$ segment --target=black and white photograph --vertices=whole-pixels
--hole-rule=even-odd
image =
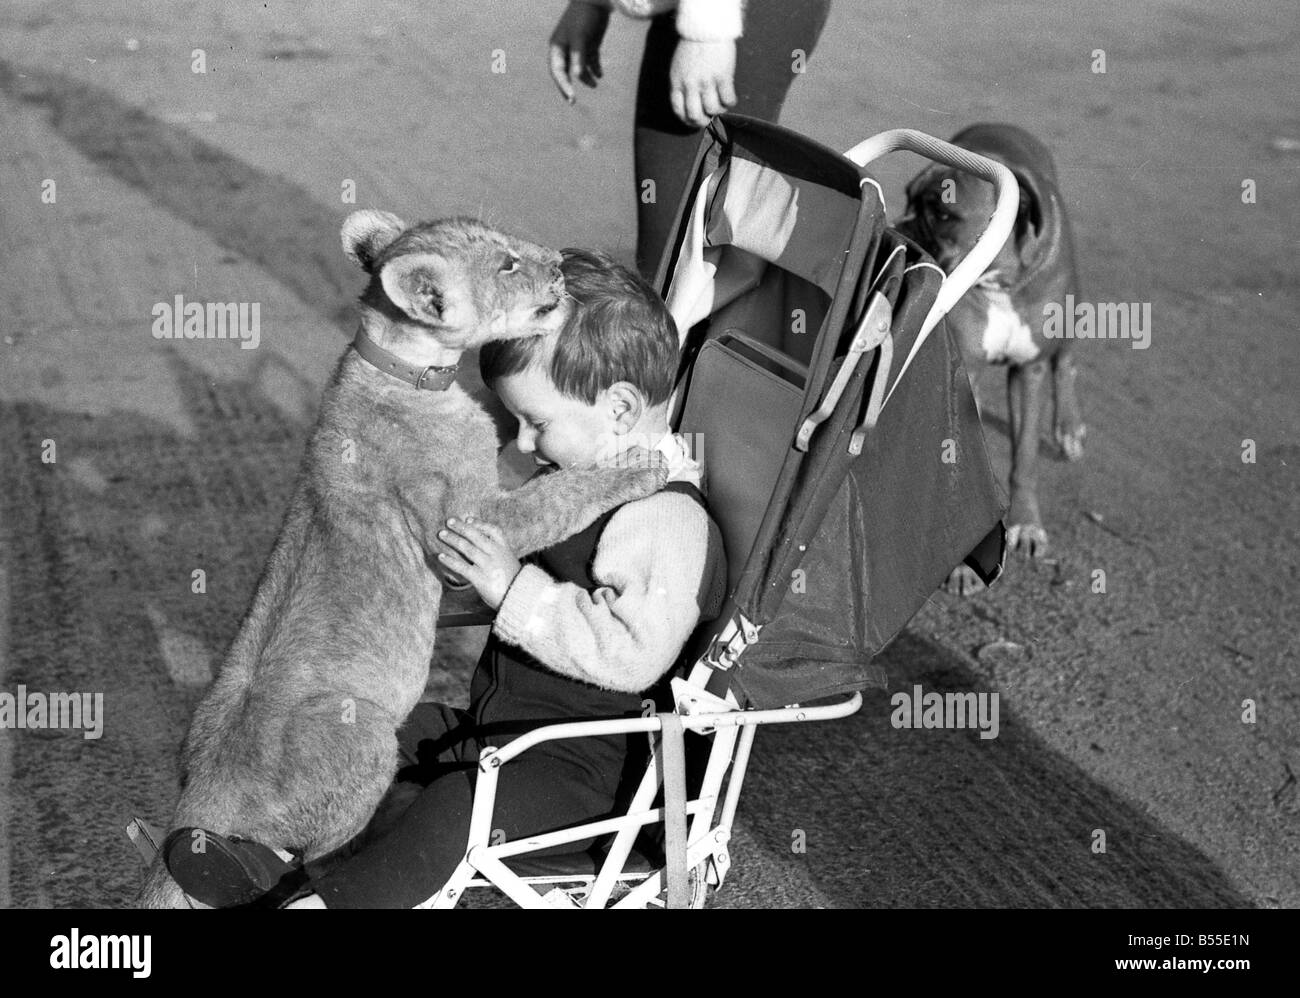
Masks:
[[[1299,348],[1300,17],[1285,0],[964,0],[226,0],[4,0],[0,24],[0,909],[112,910],[136,933],[177,924],[152,909],[462,908],[959,909],[975,933],[983,910],[1130,910],[1090,960],[1117,979],[1173,969],[1239,983],[1253,972],[1247,922],[1180,922],[1174,914],[1300,908],[1300,352]],[[60,929],[32,959],[51,968],[150,972],[140,937],[95,935],[107,921]]]

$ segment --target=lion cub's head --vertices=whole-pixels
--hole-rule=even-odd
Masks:
[[[391,213],[362,209],[346,218],[341,232],[344,252],[372,276],[361,298],[364,321],[398,324],[406,334],[426,333],[448,348],[469,349],[490,340],[515,338],[557,331],[568,315],[569,301],[565,294],[560,253],[505,234],[471,218],[457,217],[409,226]]]

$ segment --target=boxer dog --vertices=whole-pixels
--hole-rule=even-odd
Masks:
[[[949,140],[956,145],[1004,164],[1016,177],[1020,190],[1020,204],[1013,232],[978,282],[958,302],[947,316],[969,371],[977,364],[1006,365],[1011,454],[1008,541],[1012,548],[1037,559],[1046,553],[1048,541],[1038,507],[1036,468],[1044,387],[1050,370],[1054,402],[1054,438],[1067,461],[1082,457],[1085,432],[1074,387],[1076,370],[1067,339],[1044,336],[1044,307],[1054,302],[1063,307],[1067,293],[1079,297],[1072,237],[1050,152],[1039,140],[1021,128],[1005,124],[976,124],[960,131]],[[914,178],[907,187],[908,211],[897,230],[919,243],[949,275],[972,248],[994,212],[994,190],[990,183],[942,164],[933,164]],[[961,566],[950,577],[946,588],[963,596],[982,587],[972,571]]]

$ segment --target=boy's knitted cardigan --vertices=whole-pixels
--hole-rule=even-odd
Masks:
[[[702,42],[732,41],[742,36],[743,0],[582,0],[607,9],[616,9],[630,17],[641,19],[650,17],[676,9],[676,29],[681,38],[691,41]]]
[[[699,620],[697,597],[707,560],[709,517],[702,507],[686,495],[660,492],[621,506],[609,520],[599,538],[589,573],[598,586],[590,592],[571,582],[559,582],[538,566],[525,564],[513,580],[499,608],[492,630],[498,637],[520,648],[559,674],[610,690],[637,693],[651,687],[671,667]],[[683,440],[669,433],[656,448],[669,458],[669,481],[685,481],[700,487],[701,466],[689,457]]]

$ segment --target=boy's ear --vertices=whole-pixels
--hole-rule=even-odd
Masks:
[[[395,305],[414,319],[434,324],[442,324],[446,304],[444,291],[449,279],[447,263],[443,257],[431,252],[401,256],[383,266],[380,276],[385,293]]]
[[[373,264],[378,255],[405,230],[406,226],[402,220],[392,213],[374,210],[358,210],[349,215],[342,226],[341,235],[343,249],[346,255],[357,263],[367,272],[373,272]]]
[[[623,433],[630,432],[640,421],[646,407],[644,397],[640,390],[630,382],[617,382],[607,390],[608,400],[617,428],[617,432]]]

